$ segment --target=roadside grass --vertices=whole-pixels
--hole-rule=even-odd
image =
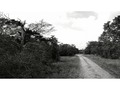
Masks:
[[[80,70],[80,62],[79,64],[80,61],[78,56],[71,56],[73,57],[69,56],[62,56],[60,59],[60,61],[56,63],[53,63],[53,68],[54,66],[53,70],[53,74],[52,72],[51,78],[79,78]]]
[[[106,59],[99,56],[93,55],[83,55],[89,58],[97,64],[107,71],[116,78],[120,78],[120,60],[118,59]]]

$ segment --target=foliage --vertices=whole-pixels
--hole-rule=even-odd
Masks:
[[[9,55],[15,55],[15,54],[20,52],[21,48],[21,46],[16,42],[15,41],[13,38],[7,35],[0,35],[0,55],[6,55],[4,54]]]
[[[85,51],[85,53],[90,54],[96,54],[106,58],[111,58],[116,59],[120,57],[120,16],[116,17],[112,20],[114,21],[108,21],[108,22],[104,24],[104,30],[100,37],[99,36],[99,41],[97,42],[90,42],[86,48]]]
[[[53,25],[46,22],[43,20],[41,20],[41,21],[37,23],[33,23],[29,24],[29,29],[33,31],[36,31],[37,33],[44,34],[48,33],[52,31],[54,31],[54,27],[52,26]]]
[[[42,21],[39,23],[34,24],[38,26],[39,27],[34,28],[34,30],[30,28],[32,27],[26,27],[26,21],[22,22],[21,20],[17,20],[3,17],[1,18],[0,19],[0,72],[0,78],[29,78],[33,77],[34,78],[49,77],[53,71],[52,70],[52,63],[58,61],[59,61],[59,51],[58,42],[56,37],[52,36],[48,38],[44,37],[42,32],[44,32],[44,34],[51,31],[54,27],[50,24]],[[42,25],[42,28],[40,28],[40,25]],[[50,27],[51,27],[53,28],[49,28]]]
[[[79,51],[74,45],[64,44],[60,44],[59,47],[59,52],[61,56],[72,56],[78,53],[79,53]]]

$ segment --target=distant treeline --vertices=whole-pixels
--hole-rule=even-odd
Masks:
[[[94,54],[99,55],[105,58],[110,58],[115,59],[120,58],[120,16],[115,17],[112,21],[108,21],[108,22],[104,24],[104,30],[100,37],[99,36],[99,40],[97,41],[93,41],[89,42],[85,50],[85,53],[88,54]]]
[[[59,47],[59,52],[60,56],[72,56],[79,53],[79,51],[75,46],[75,45],[64,44],[60,44]]]
[[[36,23],[32,23],[27,26],[26,25],[26,21],[17,20],[8,18],[9,17],[1,16],[0,19],[0,78],[41,78],[48,77],[49,79],[50,75],[52,75],[54,66],[53,68],[52,63],[54,62],[58,62],[60,59],[60,55],[75,55],[77,52],[77,50],[75,46],[66,45],[66,44],[59,45],[58,42],[57,38],[54,36],[52,36],[48,38],[44,37],[44,33],[45,34],[54,30],[54,27],[50,24],[42,20],[40,22]]]

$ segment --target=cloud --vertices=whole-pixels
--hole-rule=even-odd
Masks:
[[[76,11],[78,12],[68,12],[62,16],[57,20],[58,22],[57,21],[58,26],[64,27],[64,29],[69,29],[81,31],[83,30],[87,30],[87,29],[92,27],[94,25],[92,24],[96,22],[96,18],[98,18],[97,13],[88,11],[78,11],[80,12]]]
[[[67,17],[72,18],[89,18],[90,16],[94,16],[96,20],[98,17],[98,16],[96,12],[90,11],[74,11],[76,12],[71,12],[67,13]]]
[[[91,28],[92,27],[94,27],[95,22],[96,24],[96,19],[95,21],[94,16],[90,16],[89,18],[82,18],[76,19],[72,19],[72,23],[73,21],[71,28],[78,30],[87,30]]]

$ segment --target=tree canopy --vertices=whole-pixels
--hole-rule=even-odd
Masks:
[[[99,41],[97,42],[90,42],[85,50],[85,53],[90,54],[96,54],[106,58],[119,58],[120,56],[120,16],[115,17],[112,21],[109,21],[103,25],[104,32],[103,30],[103,32],[99,38]]]

